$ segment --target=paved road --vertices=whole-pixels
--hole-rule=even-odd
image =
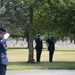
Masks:
[[[24,70],[20,71],[21,70],[17,71],[7,71],[7,74],[5,75],[75,75],[75,70]]]

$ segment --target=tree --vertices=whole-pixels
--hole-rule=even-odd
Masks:
[[[33,55],[33,10],[32,6],[29,6],[29,58],[28,62],[34,62]]]
[[[29,0],[24,0],[26,3],[28,7],[29,13],[29,28],[28,26],[29,30],[29,58],[28,62],[34,62],[33,55],[34,57],[33,50],[33,21],[34,9],[35,11],[39,8],[36,6],[38,6],[40,2],[41,5],[42,1],[43,0],[39,1],[41,0],[31,0],[33,1]],[[44,0],[44,1],[45,1],[46,0]]]
[[[74,14],[75,10],[75,6],[73,5],[75,5],[75,1],[73,0],[48,0],[48,3],[45,3],[44,6],[40,7],[40,8],[35,14],[35,18],[34,16],[35,20],[34,21],[35,25],[36,26],[34,26],[36,30],[34,31],[37,32],[41,33],[42,31],[42,34],[49,33],[51,35],[55,35],[55,37],[62,38],[64,38],[66,36],[67,37],[71,37],[69,36],[74,35],[75,25],[74,26],[75,22],[74,23],[75,16],[75,12]],[[60,36],[57,36],[58,35]]]
[[[33,13],[35,9],[36,11],[37,5],[40,5],[38,4],[44,1],[40,0],[42,1],[38,0],[40,1],[36,0],[31,0],[33,1],[29,0],[25,0],[21,1],[15,0],[9,0],[5,1],[7,0],[3,0],[1,1],[2,5],[3,6],[4,6],[6,10],[4,14],[1,15],[2,17],[6,19],[6,21],[10,23],[12,25],[13,23],[13,26],[17,27],[21,27],[22,29],[22,25],[24,28],[24,25],[23,25],[25,22],[25,20],[28,21],[28,29],[29,31],[28,30],[29,34],[29,57],[28,62],[34,62],[33,59]],[[22,3],[25,3],[23,7],[22,8]],[[25,11],[27,12],[25,15]],[[26,18],[27,19],[24,18],[25,16]],[[22,10],[26,10],[24,11]],[[11,27],[10,25],[9,27]]]

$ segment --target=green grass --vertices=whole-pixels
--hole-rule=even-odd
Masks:
[[[43,51],[41,57],[41,62],[39,63],[33,63],[29,64],[31,63],[26,63],[28,60],[28,49],[24,48],[26,49],[21,48],[23,49],[19,49],[15,48],[17,49],[8,49],[8,58],[10,63],[8,67],[6,68],[9,70],[18,70],[33,69],[75,69],[75,48],[71,48],[67,49],[63,48],[56,48],[55,53],[54,51],[53,62],[51,62],[53,63],[49,62],[49,51],[48,53],[47,49],[43,49]],[[34,58],[36,61],[36,53],[34,49]]]
[[[53,63],[49,62],[43,62],[45,61],[38,63],[32,63],[32,64],[24,62],[11,62],[9,66],[8,65],[8,70],[20,70],[33,69],[75,69],[75,62],[67,62],[63,61],[57,62],[59,61],[54,61]]]

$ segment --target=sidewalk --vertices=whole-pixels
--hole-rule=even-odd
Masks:
[[[15,70],[17,71],[7,71],[7,74],[5,75],[75,75],[75,70],[17,70],[19,71]]]

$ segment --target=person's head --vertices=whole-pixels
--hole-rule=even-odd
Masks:
[[[52,40],[55,38],[51,37],[49,38]]]
[[[1,26],[0,29],[0,39],[4,38],[4,34],[6,33],[6,29],[5,26]]]
[[[36,38],[40,38],[40,35],[38,34],[37,33]]]

